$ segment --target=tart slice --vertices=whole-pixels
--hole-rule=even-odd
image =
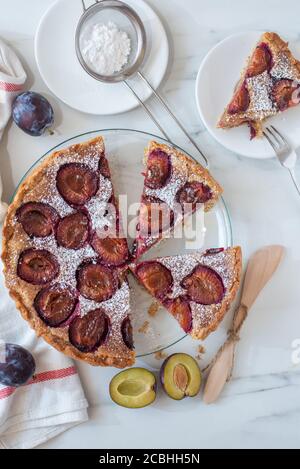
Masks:
[[[123,367],[133,365],[135,355],[133,350],[132,331],[130,319],[129,289],[126,278],[126,265],[129,255],[126,239],[120,236],[120,222],[103,141],[100,137],[84,143],[72,146],[64,150],[54,153],[42,162],[38,167],[20,186],[13,202],[9,208],[3,231],[3,258],[6,284],[22,315],[39,335],[56,348],[73,358],[82,360],[94,365]]]
[[[211,249],[204,252],[171,257],[165,257],[132,265],[131,268],[136,277],[145,289],[153,296],[172,314],[184,331],[196,339],[205,339],[212,331],[216,330],[235,297],[239,287],[241,271],[241,251],[239,247],[223,249]]]
[[[249,59],[229,104],[226,108],[217,126],[224,129],[240,126],[245,123],[249,125],[251,133],[251,138],[262,136],[262,123],[267,118],[294,106],[300,103],[300,62],[294,58],[288,47],[288,43],[284,42],[276,33],[267,32],[263,34]]]
[[[170,235],[173,231],[187,216],[201,208],[207,211],[213,208],[223,190],[205,168],[191,158],[172,147],[151,141],[145,155],[145,163],[146,169],[138,222],[136,239],[134,243],[133,252],[134,257],[138,258],[161,239]]]

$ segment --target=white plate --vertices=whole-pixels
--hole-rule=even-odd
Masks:
[[[131,110],[139,105],[136,99],[122,83],[114,84],[104,84],[97,81],[88,75],[80,65],[75,52],[75,33],[78,22],[83,12],[81,0],[58,0],[47,10],[38,27],[35,39],[35,56],[40,73],[48,88],[60,99],[72,108],[89,114],[100,115],[116,114]],[[145,27],[148,41],[148,47],[146,59],[143,68],[144,73],[155,88],[159,86],[166,72],[169,58],[169,46],[167,36],[160,20],[151,8],[142,0],[125,0],[129,5],[135,9],[141,18]],[[136,90],[141,94],[141,98],[145,100],[151,96],[151,92],[142,84],[138,82],[134,84]]]
[[[274,156],[273,151],[265,139],[256,139],[249,141],[249,128],[245,125],[237,128],[226,130],[216,128],[217,123],[225,107],[230,101],[235,86],[245,65],[247,59],[262,33],[258,32],[245,32],[240,34],[230,36],[215,46],[206,56],[201,64],[196,83],[196,100],[201,119],[212,136],[227,149],[244,156],[255,158],[269,158]],[[300,145],[300,134],[299,130],[300,116],[300,106],[297,106],[267,120],[267,122],[276,126],[287,136],[295,148]],[[295,56],[300,58],[300,43],[291,43],[290,47]]]
[[[165,141],[156,136],[143,132],[124,129],[115,129],[111,130],[103,130],[91,132],[76,136],[58,145],[36,162],[23,179],[39,164],[41,160],[54,151],[62,150],[72,144],[83,142],[98,135],[102,135],[105,139],[106,152],[112,171],[114,185],[118,195],[127,194],[128,198],[128,206],[132,203],[138,203],[142,192],[143,179],[141,175],[143,168],[142,162],[145,148],[154,137],[157,142],[165,143]],[[175,320],[162,308],[155,317],[149,317],[148,310],[153,300],[130,276],[130,285],[132,289],[131,301],[134,329],[134,337],[137,356],[145,356],[166,348],[176,343],[186,336]],[[221,199],[212,211],[205,215],[205,235],[198,247],[202,249],[223,246],[232,246],[232,235],[230,219],[223,199]],[[185,239],[168,239],[150,250],[147,255],[148,259],[159,256],[181,254],[187,251]],[[146,334],[139,331],[146,321],[150,323]],[[217,346],[219,342],[215,339]]]

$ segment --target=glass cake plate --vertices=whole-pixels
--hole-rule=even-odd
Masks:
[[[130,229],[135,223],[134,219],[142,191],[143,181],[141,174],[144,170],[143,163],[144,151],[150,140],[155,140],[160,143],[169,143],[155,135],[145,132],[127,129],[104,129],[81,134],[64,141],[50,150],[40,158],[36,162],[23,177],[19,184],[48,156],[54,151],[61,150],[73,144],[81,143],[102,134],[105,140],[106,152],[112,171],[112,178],[116,195],[122,196],[122,203],[126,206],[124,195],[127,195],[127,207],[131,207],[131,212],[128,217],[128,240],[130,245],[134,241],[130,236]],[[149,314],[149,309],[153,303],[153,299],[138,285],[133,276],[129,274],[129,282],[132,292],[131,303],[135,345],[137,356],[142,357],[161,351],[181,341],[186,335],[168,312],[161,308],[153,316]],[[149,259],[162,256],[188,253],[190,250],[232,246],[232,229],[229,214],[224,200],[222,197],[212,211],[204,215],[200,213],[192,217],[187,224],[187,229],[191,227],[198,228],[196,239],[188,245],[186,237],[168,239],[161,242],[158,246],[154,246],[144,258]],[[198,160],[201,164],[205,164],[198,156]],[[188,154],[186,150],[176,147]]]

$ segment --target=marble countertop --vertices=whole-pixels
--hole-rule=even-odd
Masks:
[[[298,0],[290,0],[288,9],[284,8],[281,0],[252,1],[246,13],[243,2],[236,0],[184,0],[148,0],[149,4],[158,12],[168,33],[172,51],[172,58],[168,74],[161,90],[209,158],[212,170],[223,186],[225,197],[232,219],[235,243],[242,245],[245,259],[258,248],[266,244],[283,244],[286,248],[286,256],[280,268],[257,301],[244,327],[238,349],[233,379],[216,405],[205,406],[199,397],[176,403],[161,394],[153,406],[137,411],[129,411],[112,405],[106,388],[115,370],[93,368],[79,363],[79,369],[90,405],[90,420],[43,445],[43,448],[197,448],[300,447],[299,423],[300,413],[300,365],[292,361],[293,342],[300,337],[300,290],[299,286],[300,254],[299,246],[300,232],[300,202],[287,174],[275,159],[260,161],[245,159],[224,149],[205,131],[197,112],[194,95],[195,80],[201,60],[211,47],[229,34],[246,30],[274,30],[293,40],[300,40],[299,23],[300,6]],[[1,169],[4,185],[4,199],[9,200],[20,178],[36,159],[56,143],[74,135],[93,129],[124,127],[157,132],[141,108],[123,115],[104,117],[84,115],[69,108],[52,96],[39,75],[34,57],[34,34],[41,16],[53,0],[15,0],[11,2],[0,0],[0,33],[20,54],[29,76],[28,87],[45,94],[53,104],[57,118],[57,135],[34,139],[24,134],[14,124],[9,126],[1,143]],[[180,351],[195,354],[196,344],[189,338],[169,352]],[[162,121],[174,136],[176,130],[167,117],[161,116]],[[226,335],[227,319],[219,331],[220,344]],[[138,365],[156,365],[149,360]]]

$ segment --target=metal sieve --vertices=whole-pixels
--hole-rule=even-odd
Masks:
[[[117,0],[96,0],[96,2],[87,8],[84,0],[81,0],[84,12],[79,21],[76,31],[75,40],[76,54],[81,65],[86,72],[95,79],[101,82],[113,84],[122,82],[132,93],[161,132],[166,139],[172,144],[172,141],[153,113],[137,93],[129,81],[132,76],[138,76],[149,89],[172,118],[200,154],[208,166],[208,161],[195,141],[175,115],[162,97],[152,86],[141,70],[146,55],[147,41],[146,32],[141,19],[133,9],[121,1]],[[99,75],[85,59],[82,53],[82,41],[84,31],[96,22],[106,24],[109,20],[117,24],[119,28],[127,33],[131,40],[131,52],[128,61],[120,71],[110,75]]]

